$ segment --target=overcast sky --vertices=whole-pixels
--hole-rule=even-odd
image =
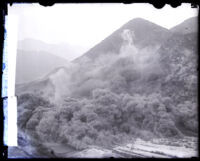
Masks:
[[[28,38],[38,39],[44,41],[48,43],[68,43],[68,44],[81,46],[88,49],[92,47],[108,36],[114,31],[130,20],[134,18],[139,17],[146,19],[164,27],[170,28],[180,23],[188,18],[193,17],[198,15],[197,9],[191,8],[191,4],[183,4],[177,8],[173,8],[169,5],[165,5],[165,7],[161,9],[156,9],[150,4],[122,4],[118,3],[116,4],[57,4],[50,7],[44,7],[37,4],[14,4],[10,7],[8,5],[8,14],[13,14],[18,15],[19,23],[19,28],[18,39],[20,40]]]

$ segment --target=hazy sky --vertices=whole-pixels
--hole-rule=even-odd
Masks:
[[[72,45],[76,45],[81,46],[88,49],[92,47],[108,36],[114,31],[133,18],[140,17],[148,20],[167,28],[170,28],[180,23],[186,19],[198,15],[197,9],[191,8],[191,4],[183,4],[177,8],[173,8],[169,5],[165,5],[165,7],[161,9],[156,9],[150,4],[123,4],[117,3],[119,4],[57,4],[50,7],[44,7],[37,4],[14,4],[10,7],[8,5],[8,14],[17,14],[19,21],[19,28],[18,39],[21,40],[27,38],[31,38],[41,40],[50,43],[68,43]]]

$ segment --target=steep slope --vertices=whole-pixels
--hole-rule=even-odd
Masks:
[[[172,32],[182,34],[186,34],[195,32],[196,34],[198,31],[198,17],[194,17],[190,18],[186,20],[180,24],[170,29]]]
[[[75,85],[73,93],[87,96],[91,95],[92,89],[105,87],[106,88],[112,88],[116,92],[121,92],[123,91],[132,94],[135,92],[143,92],[146,88],[146,92],[152,90],[159,90],[160,78],[162,74],[162,70],[157,60],[159,55],[155,55],[156,52],[162,44],[162,43],[168,39],[172,34],[169,30],[162,27],[146,20],[139,18],[137,18],[130,21],[124,25],[112,34],[91,49],[82,56],[78,58],[73,61],[75,63],[80,65],[79,73],[73,73],[72,77],[76,80],[79,88],[76,90],[77,85]],[[76,79],[78,74],[80,79]],[[148,81],[151,82],[151,85],[147,83]]]
[[[170,108],[170,105],[168,109],[174,116],[174,121],[177,127],[183,134],[192,136],[196,136],[197,132],[198,120],[196,115],[197,113],[198,79],[198,73],[197,69],[198,65],[198,57],[197,53],[198,53],[197,37],[196,33],[189,33],[182,35],[177,35],[172,37],[166,41],[158,51],[160,55],[160,60],[163,71],[165,76],[162,81],[160,91],[163,96],[167,96],[173,100],[173,104]],[[181,114],[177,111],[181,111]]]
[[[73,63],[78,64],[79,68],[78,73],[73,73],[72,78],[78,83],[74,85],[72,93],[76,96],[90,96],[93,89],[98,88],[112,88],[116,92],[123,92],[121,91],[132,93],[136,92],[141,92],[146,89],[158,90],[159,86],[158,84],[156,88],[156,80],[162,75],[162,71],[157,60],[156,50],[160,47],[162,43],[170,37],[171,33],[170,31],[160,26],[146,20],[138,18],[131,20],[91,49],[82,56],[74,60]],[[151,86],[146,84],[145,80],[149,80],[151,82]],[[143,85],[145,88],[140,88],[143,81]],[[149,73],[149,68],[151,70]]]
[[[188,33],[190,34],[181,35],[177,35],[172,37],[166,41],[158,51],[160,55],[160,61],[162,65],[163,70],[166,76],[164,81],[163,82],[163,87],[167,87],[162,90],[165,94],[171,95],[177,95],[173,98],[178,98],[176,100],[180,102],[186,100],[186,96],[191,98],[189,99],[195,99],[195,97],[197,93],[197,62],[198,58],[197,53],[197,35],[194,33]],[[177,96],[183,95],[183,97],[181,98]],[[182,94],[186,92],[187,91],[187,95]],[[189,88],[189,84],[193,85]],[[187,84],[188,86],[186,89]]]
[[[146,94],[154,92],[160,92],[162,87],[166,96],[169,94],[168,89],[164,88],[166,82],[171,83],[167,79],[171,74],[171,78],[176,73],[172,72],[175,61],[184,54],[189,53],[189,57],[184,58],[187,62],[196,60],[190,56],[190,53],[196,53],[196,39],[193,34],[180,35],[175,33],[173,34],[168,30],[143,19],[138,19],[132,20],[123,26],[82,56],[72,62],[72,65],[69,71],[62,74],[50,74],[42,81],[47,81],[51,76],[57,80],[61,79],[65,80],[65,74],[67,74],[68,89],[66,95],[77,97],[91,97],[92,91],[97,88],[108,88],[112,90],[112,92],[119,93],[128,93],[132,95],[135,93]],[[176,86],[177,91],[181,91],[181,84]],[[177,61],[177,66],[183,65],[183,62]],[[62,84],[58,84],[53,87],[56,88]],[[189,67],[188,69],[193,70],[194,67]]]
[[[90,96],[92,89],[99,87],[100,88],[109,86],[113,79],[114,78],[108,77],[103,80],[105,72],[111,73],[107,75],[112,75],[112,71],[118,75],[119,75],[119,72],[123,73],[125,69],[122,69],[125,67],[117,67],[117,63],[121,61],[122,63],[126,59],[134,59],[134,65],[132,65],[132,60],[129,64],[131,67],[144,68],[143,64],[149,59],[154,52],[161,44],[170,34],[168,30],[155,24],[143,19],[138,18],[132,20],[123,26],[82,56],[72,62],[77,65],[74,69],[74,73],[72,73],[71,78],[72,83],[71,84],[72,93],[75,96]],[[131,85],[129,78],[126,78],[126,82]],[[137,63],[141,62],[139,67],[138,67]],[[127,74],[130,74],[129,70],[127,69]],[[139,72],[135,69],[136,73]],[[153,68],[157,68],[155,65]],[[145,71],[146,69],[149,67],[145,67]],[[131,74],[134,78],[133,74]],[[120,78],[124,76],[120,76]]]
[[[68,61],[66,59],[53,55],[50,53],[39,51],[28,51],[18,50],[17,52],[16,71],[16,84],[28,82],[32,81],[44,76],[45,75],[55,68],[69,64],[68,63]]]
[[[140,49],[148,46],[155,47],[159,47],[162,42],[168,38],[171,34],[170,31],[164,28],[149,21],[139,18],[137,18],[130,21],[117,30],[112,34],[106,38],[101,42],[92,48],[82,56],[74,60],[76,61],[73,62],[78,62],[79,64],[82,60],[80,59],[89,59],[92,61],[103,55],[111,54],[115,54],[115,55],[119,54],[122,45],[127,42],[131,40],[131,42],[136,48]]]

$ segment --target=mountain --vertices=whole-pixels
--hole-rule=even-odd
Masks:
[[[108,148],[117,144],[122,144],[135,137],[147,140],[158,138],[168,138],[171,143],[172,139],[183,138],[186,136],[195,136],[197,139],[198,131],[197,92],[197,36],[196,32],[178,34],[143,19],[133,19],[83,55],[70,63],[67,63],[65,67],[59,67],[54,69],[43,77],[32,82],[16,85],[16,94],[18,97],[18,125],[33,141],[33,147],[37,145],[36,143],[43,143],[51,141],[65,145],[69,145],[77,150],[85,148],[89,145],[99,145]],[[42,147],[37,150],[41,151]]]
[[[190,18],[186,20],[178,25],[170,29],[172,32],[182,34],[195,33],[193,32],[197,33],[198,31],[198,17],[194,17]]]
[[[155,50],[157,50],[166,39],[170,36],[170,32],[166,29],[162,27],[143,19],[138,18],[130,21],[94,47],[82,56],[72,62],[76,66],[73,70],[73,72],[69,72],[62,75],[55,73],[49,74],[49,78],[47,77],[39,82],[35,82],[30,86],[34,86],[34,88],[28,87],[24,88],[23,92],[27,89],[39,89],[36,91],[40,91],[41,85],[40,87],[41,82],[45,81],[45,90],[47,84],[49,89],[51,88],[60,90],[60,84],[56,84],[52,85],[50,77],[58,80],[63,79],[65,80],[65,74],[70,75],[70,80],[66,80],[66,82],[70,82],[67,87],[71,93],[65,92],[74,97],[90,97],[93,89],[98,88],[111,88],[116,92],[126,92],[133,93],[137,91],[141,91],[140,85],[141,81],[144,83],[143,86],[146,86],[146,89],[155,89],[159,90],[155,80],[150,87],[144,80],[149,80],[154,79],[160,75],[162,75],[162,71],[159,67],[159,64],[154,62],[148,63],[148,65],[144,65],[144,63],[149,61],[154,54]],[[64,90],[66,85],[62,84]],[[136,68],[132,72],[131,68]],[[148,72],[151,67],[152,71]],[[136,86],[139,88],[132,88]],[[157,59],[155,56],[153,59]],[[120,82],[120,86],[117,82]],[[61,69],[56,71],[60,71]]]
[[[30,51],[36,51],[34,52],[42,51],[48,53],[50,53],[54,55],[68,60],[69,61],[70,61],[79,56],[87,50],[87,49],[80,46],[71,45],[66,43],[53,44],[47,43],[44,42],[40,40],[30,39],[25,39],[18,42],[18,48],[19,50]]]
[[[169,30],[151,22],[143,19],[141,18],[135,18],[127,23],[117,30],[112,34],[106,38],[101,42],[92,48],[82,56],[74,60],[75,63],[76,61],[79,63],[81,62],[78,60],[85,59],[89,59],[92,61],[103,55],[110,54],[115,54],[115,55],[119,54],[121,48],[124,43],[128,43],[129,42],[133,44],[136,48],[140,49],[148,47],[155,48],[159,47],[162,42],[166,40],[171,34]]]
[[[16,70],[16,84],[28,82],[39,79],[48,73],[55,68],[62,66],[64,66],[68,64],[68,61],[65,59],[43,51],[29,51],[19,50],[17,51]]]
[[[135,92],[141,92],[145,89],[148,91],[154,90],[159,90],[159,79],[162,74],[162,70],[157,59],[159,58],[155,54],[162,44],[164,42],[173,34],[169,30],[162,27],[149,21],[139,18],[137,18],[130,21],[124,25],[80,57],[72,61],[76,64],[79,64],[80,67],[79,72],[81,74],[75,73],[71,76],[81,75],[81,79],[76,79],[79,88],[71,93],[76,93],[75,96],[90,96],[93,89],[102,87],[111,88],[116,92],[129,92],[131,95]],[[151,85],[148,84],[147,81],[151,82]],[[77,85],[73,88],[76,89]]]
[[[158,81],[154,81],[162,75],[162,70],[156,60],[158,59],[155,55],[156,50],[161,46],[163,42],[167,40],[172,34],[169,30],[164,28],[149,21],[139,18],[137,18],[130,21],[124,25],[97,45],[81,56],[73,61],[72,62],[74,67],[73,72],[69,72],[66,74],[70,75],[70,80],[68,85],[68,89],[70,89],[70,95],[74,97],[90,97],[93,89],[98,88],[111,88],[115,92],[119,93],[123,91],[132,94],[139,91],[142,92],[145,88],[146,91],[155,90],[159,90]],[[60,80],[63,78],[58,77],[56,73],[49,74],[56,79]],[[52,88],[52,83],[46,83],[49,87],[47,88]],[[41,81],[38,84],[38,92],[41,87]],[[41,80],[43,81],[49,82],[49,78]],[[34,89],[36,89],[37,82],[34,82]],[[145,82],[150,80],[151,86]],[[142,90],[141,82],[143,82],[143,86],[145,86]],[[61,86],[55,84],[54,88],[61,88],[55,86]],[[64,73],[61,77],[65,78]],[[23,91],[27,91],[25,87]],[[31,87],[27,87],[28,90]],[[151,70],[149,73],[149,68]]]
[[[68,95],[74,97],[91,97],[93,90],[97,88],[109,88],[116,93],[124,93],[128,92],[131,96],[135,93],[146,93],[159,92],[162,87],[164,87],[163,83],[168,75],[172,75],[175,74],[171,71],[174,60],[186,53],[196,53],[195,39],[193,34],[180,35],[172,32],[160,26],[143,19],[138,18],[130,21],[124,25],[108,37],[81,56],[73,61],[71,67],[67,71],[61,74],[56,74],[63,70],[63,68],[58,68],[57,72],[52,72],[49,76],[38,82],[37,81],[33,83],[36,90],[37,82],[39,91],[42,86],[40,86],[41,82],[51,82],[53,77],[55,82],[62,80],[68,82],[63,84],[63,89],[67,88],[68,89],[65,95]],[[59,83],[52,86],[52,83],[46,83],[49,87],[47,88],[54,88],[54,90],[62,88]],[[27,91],[25,87],[23,91]],[[63,93],[61,92],[60,98]]]

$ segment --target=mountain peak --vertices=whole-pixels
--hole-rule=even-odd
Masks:
[[[138,18],[134,18],[127,23],[132,22],[151,22],[143,18],[137,17]]]
[[[123,28],[127,28],[135,30],[139,30],[139,31],[143,30],[144,32],[154,30],[152,31],[158,30],[159,33],[162,29],[162,33],[164,30],[164,32],[168,32],[168,29],[161,26],[148,20],[141,18],[135,18],[129,21],[123,26],[121,27]]]
[[[114,32],[113,33],[91,49],[83,55],[74,61],[77,61],[83,58],[81,57],[86,57],[92,60],[93,60],[100,56],[112,53],[118,55],[122,46],[124,43],[123,34],[125,30],[129,31],[129,33],[132,33],[130,38],[134,42],[134,46],[138,48],[142,48],[150,46],[158,46],[158,45],[169,37],[171,33],[169,30],[142,18],[134,18],[125,24],[120,28]]]

